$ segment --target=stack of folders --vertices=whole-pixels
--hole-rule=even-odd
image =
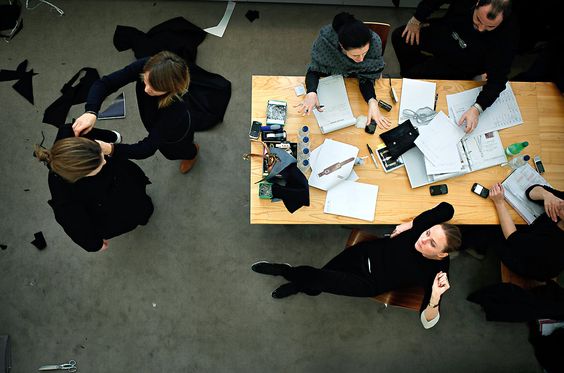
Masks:
[[[504,188],[504,196],[507,201],[528,224],[530,224],[545,212],[542,205],[539,205],[529,200],[525,194],[526,190],[531,186],[536,184],[545,185],[551,187],[551,185],[528,164],[518,168],[514,171],[501,183]]]
[[[312,172],[309,179],[309,185],[316,188],[327,191],[324,213],[356,218],[372,222],[374,218],[378,190],[378,186],[356,182],[359,178],[353,170],[354,163],[359,151],[357,147],[329,139],[326,139],[323,144],[314,150],[310,157]]]
[[[320,105],[324,106],[323,111],[314,110],[314,114],[322,133],[325,134],[356,124],[356,119],[353,115],[346,89],[343,77],[342,75],[333,75],[319,80],[319,84],[317,89],[317,93]]]

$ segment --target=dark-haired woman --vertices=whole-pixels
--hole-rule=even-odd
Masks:
[[[454,209],[450,204],[443,202],[434,208],[422,213],[410,222],[398,225],[389,238],[384,238],[363,242],[344,250],[320,269],[309,266],[301,266],[293,267],[287,264],[273,264],[263,261],[255,263],[251,268],[257,273],[282,276],[289,282],[274,290],[272,297],[279,299],[302,292],[312,296],[325,292],[340,295],[363,297],[371,297],[392,290],[419,286],[425,288],[425,295],[420,309],[422,325],[427,329],[433,326],[439,321],[439,306],[442,295],[450,288],[447,276],[449,265],[449,253],[459,249],[461,242],[460,230],[455,226],[444,223],[453,217]]]
[[[49,203],[53,210],[57,221],[73,241],[87,251],[91,252],[106,250],[109,245],[109,239],[130,231],[139,225],[145,225],[154,211],[151,199],[146,193],[146,187],[150,182],[141,169],[134,163],[126,159],[104,157],[100,144],[96,141],[83,137],[75,137],[70,124],[60,127],[55,143],[50,150],[35,146],[35,156],[46,164],[49,169],[48,183],[52,198]],[[103,137],[106,141],[111,141],[112,135],[106,136],[103,131],[95,129],[88,136]]]
[[[149,133],[147,137],[135,144],[118,144],[100,143],[105,155],[134,159],[142,159],[150,157],[158,150],[168,159],[172,160],[181,159],[180,170],[184,174],[191,170],[196,160],[199,146],[193,143],[194,137],[194,126],[191,122],[190,112],[182,96],[187,92],[190,81],[188,65],[182,58],[171,52],[163,51],[149,58],[140,59],[124,68],[100,79],[91,87],[85,107],[86,112],[75,121],[73,128],[76,136],[87,133],[93,128],[103,100],[111,93],[132,82],[136,82],[136,92],[139,111],[143,124]]]
[[[307,93],[301,109],[304,115],[309,115],[314,109],[321,110],[317,95],[317,88],[320,77],[331,75],[342,75],[346,77],[355,77],[359,79],[359,86],[363,97],[368,104],[367,124],[374,119],[379,126],[386,128],[390,127],[390,121],[380,113],[377,103],[374,86],[375,80],[380,77],[384,67],[384,62],[382,54],[382,43],[378,35],[372,31],[363,23],[347,13],[341,13],[334,17],[333,24],[324,26],[313,45],[311,54],[312,58],[306,74],[306,85]]]

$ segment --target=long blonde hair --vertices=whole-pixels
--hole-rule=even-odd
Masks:
[[[143,73],[148,73],[148,80],[153,89],[167,93],[159,98],[159,108],[163,108],[168,106],[176,99],[181,99],[181,96],[187,92],[190,81],[189,69],[187,64],[184,59],[173,53],[168,51],[162,51],[150,58],[145,65],[143,69]]]
[[[82,137],[71,137],[56,141],[52,148],[48,150],[35,144],[35,156],[41,161],[47,164],[51,170],[69,182],[73,183],[89,174],[100,166],[103,158],[100,145],[96,142]]]

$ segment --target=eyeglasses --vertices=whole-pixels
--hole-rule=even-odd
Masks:
[[[419,124],[426,124],[432,120],[438,113],[429,107],[424,107],[418,109],[414,111],[410,109],[404,109],[402,112],[402,117],[415,120]]]

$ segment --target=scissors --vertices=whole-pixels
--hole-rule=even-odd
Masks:
[[[75,360],[71,360],[67,363],[50,365],[46,365],[42,366],[37,370],[41,371],[60,370],[65,370],[72,373],[77,372],[76,362]]]

